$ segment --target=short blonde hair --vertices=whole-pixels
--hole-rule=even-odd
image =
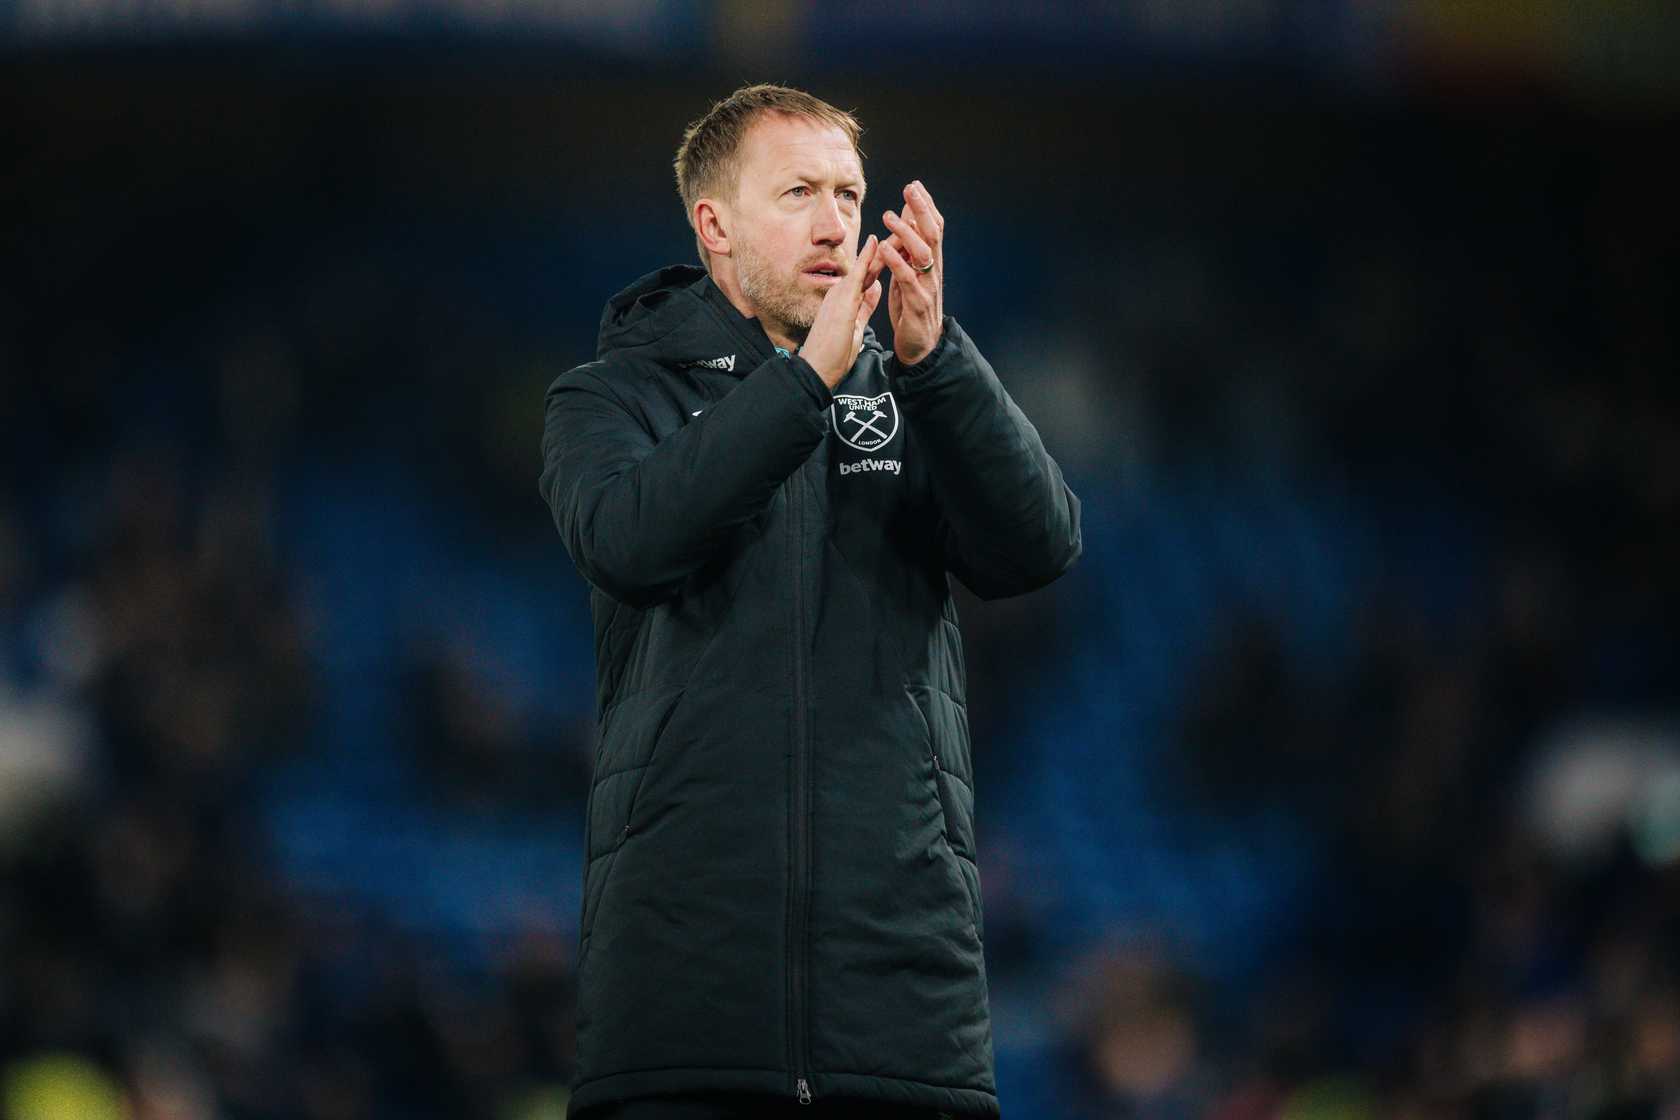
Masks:
[[[687,126],[674,161],[677,188],[685,208],[685,218],[694,228],[693,207],[703,196],[736,200],[739,186],[741,144],[748,130],[762,113],[778,113],[804,118],[841,129],[848,137],[861,162],[864,157],[859,143],[862,127],[854,116],[806,92],[785,86],[763,83],[743,86],[712,106],[705,115]],[[709,255],[696,231],[696,246],[701,263],[711,272]]]

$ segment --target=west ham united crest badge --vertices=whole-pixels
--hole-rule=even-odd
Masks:
[[[831,417],[835,430],[846,444],[863,451],[874,451],[891,441],[896,434],[899,424],[899,413],[891,391],[877,397],[836,394],[831,405]]]

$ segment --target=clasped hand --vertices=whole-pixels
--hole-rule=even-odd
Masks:
[[[883,220],[891,232],[883,241],[870,234],[846,276],[827,291],[801,352],[832,390],[848,372],[861,347],[863,330],[882,297],[881,272],[890,267],[893,279],[888,300],[896,356],[903,366],[925,359],[938,342],[942,331],[943,218],[919,179],[904,187],[905,212],[884,211]]]

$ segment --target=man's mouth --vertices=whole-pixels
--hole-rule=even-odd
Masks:
[[[844,275],[844,271],[840,266],[833,264],[820,264],[803,270],[805,275],[814,277],[819,280],[836,281]]]

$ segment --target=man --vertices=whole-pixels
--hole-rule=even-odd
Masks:
[[[689,128],[675,160],[678,184],[705,268],[675,265],[644,276],[609,301],[602,318],[597,359],[558,376],[548,388],[540,486],[572,561],[591,585],[598,673],[598,739],[587,812],[572,1115],[625,1117],[760,1115],[814,1102],[819,1113],[878,1117],[997,1116],[961,643],[947,572],[985,599],[1019,594],[1050,583],[1080,556],[1080,506],[1034,429],[942,302],[944,219],[919,181],[858,251],[866,191],[855,119],[825,102],[784,86],[739,89]],[[868,325],[889,269],[893,353],[884,352]]]

